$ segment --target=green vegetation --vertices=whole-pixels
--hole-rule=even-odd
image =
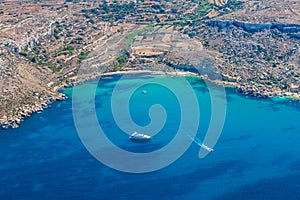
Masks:
[[[90,52],[88,51],[86,52],[81,52],[78,56],[79,62],[80,62],[85,59],[86,59],[88,55]]]
[[[95,21],[93,19],[89,19],[88,22],[88,23],[95,24]]]
[[[104,1],[101,5],[100,3],[99,6],[95,8],[87,9],[82,9],[81,11],[86,18],[88,19],[92,19],[97,18],[97,20],[111,22],[115,22],[119,20],[123,20],[125,16],[136,12],[135,5],[133,2],[129,3],[124,3],[115,1],[112,3],[108,4]],[[110,13],[115,13],[112,15],[108,13]]]
[[[60,38],[58,34],[59,33],[58,29],[55,28],[54,30],[54,34],[53,35],[55,38],[56,39],[58,40]]]
[[[25,52],[19,52],[19,55],[26,57],[29,55]]]
[[[123,53],[121,54],[116,58],[120,66],[123,66],[127,61],[127,55]]]
[[[41,47],[40,45],[36,45],[36,46],[32,48],[33,49],[29,51],[28,48],[26,48],[21,52],[19,52],[19,55],[24,57],[31,62],[36,64],[39,65],[49,65],[49,61],[50,59],[46,54],[46,50],[41,49]]]
[[[71,44],[82,44],[83,42],[83,38],[79,37],[76,38],[71,41]]]
[[[73,46],[68,45],[68,46],[61,47],[57,50],[55,55],[57,56],[66,55],[73,55],[73,51],[75,50]]]
[[[90,19],[91,18],[89,14],[85,13],[84,16],[85,17],[88,19]]]
[[[72,33],[71,32],[67,32],[66,35],[66,37],[72,37]]]
[[[271,80],[273,83],[274,84],[278,84],[278,80],[276,78],[272,77]]]
[[[158,24],[159,23],[161,22],[158,16],[156,14],[155,16],[155,20]]]
[[[274,59],[270,56],[266,58],[266,60],[270,65],[271,63],[272,67],[278,67],[276,66],[280,64],[280,63],[273,60]]]
[[[38,52],[19,52],[19,55],[26,57],[26,59],[27,59],[32,62],[35,63],[37,62],[37,58],[35,57],[37,57],[36,53]]]
[[[121,67],[120,66],[116,66],[113,70],[114,72],[122,70],[121,69]]]
[[[113,69],[113,71],[120,71],[125,64],[127,63],[128,59],[128,55],[124,53],[120,53],[122,54],[119,54],[116,58],[117,63]]]
[[[273,60],[271,56],[267,57],[266,60],[267,62],[271,62]]]
[[[203,41],[202,43],[204,47],[208,48],[210,45],[208,41]]]
[[[210,8],[209,6],[205,5],[206,6],[202,6],[204,7],[200,9],[199,12],[203,14],[207,14]]]
[[[66,2],[79,3],[79,0],[66,0]]]
[[[119,31],[122,35],[124,31],[124,28],[122,26],[121,28],[117,30],[118,33]]]
[[[60,71],[60,69],[56,67],[50,67],[50,68],[54,73],[55,71],[55,73]]]
[[[178,13],[178,11],[177,10],[173,10],[173,13],[179,15],[177,14],[181,14],[181,16],[177,16],[174,20],[168,20],[160,24],[165,25],[171,24],[170,25],[182,27],[187,26],[198,26],[201,24],[201,20],[206,18],[206,16],[211,10],[211,9],[215,7],[215,6],[207,2],[209,1],[205,0],[194,0],[193,2],[198,4],[198,6],[193,12],[183,15],[182,13]]]
[[[243,8],[244,3],[242,1],[233,0],[229,1],[227,1],[229,2],[222,7],[229,8],[233,11],[238,10]]]
[[[36,63],[37,59],[34,57],[33,56],[30,60],[31,62]]]
[[[198,2],[199,6],[198,9],[199,7],[199,12],[202,14],[207,14],[208,12],[212,7],[212,5],[207,2],[209,1],[203,0]]]
[[[190,38],[192,38],[196,36],[196,33],[194,32],[189,32],[188,34]]]
[[[128,35],[126,40],[124,44],[124,50],[128,52],[134,39],[137,35],[141,35],[143,32],[148,31],[154,30],[155,26],[152,24],[149,25],[145,27],[134,31]]]
[[[72,51],[74,50],[74,47],[72,46],[64,46],[66,47],[62,47],[62,51],[67,51],[65,50]]]

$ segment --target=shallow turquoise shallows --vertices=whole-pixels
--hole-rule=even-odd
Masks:
[[[227,102],[227,110],[225,124],[221,135],[212,153],[203,159],[198,159],[199,146],[194,142],[181,157],[170,165],[158,171],[143,174],[124,173],[108,167],[93,157],[83,145],[76,131],[72,113],[72,87],[62,91],[71,97],[64,101],[53,103],[51,108],[47,109],[42,114],[35,114],[24,121],[18,129],[0,130],[0,199],[116,199],[145,200],[159,199],[163,200],[196,199],[231,199],[300,199],[300,104],[286,100],[265,100],[243,96],[230,88],[226,88]],[[181,113],[178,100],[174,94],[167,88],[156,84],[147,84],[140,88],[131,96],[129,110],[134,122],[141,126],[146,126],[150,121],[148,113],[150,107],[155,104],[159,104],[164,107],[168,117],[164,127],[147,143],[135,143],[129,140],[127,135],[117,126],[112,115],[111,98],[113,90],[121,75],[102,79],[98,82],[91,81],[76,87],[85,95],[86,87],[97,85],[95,100],[95,106],[99,123],[109,139],[116,145],[125,150],[137,153],[147,153],[159,150],[170,143],[175,136],[179,126]],[[211,109],[210,96],[205,82],[198,78],[188,77],[187,79],[192,86],[198,99],[200,111],[200,119],[197,137],[203,140],[209,125],[211,116]],[[124,90],[136,81],[141,81],[152,76],[145,75],[133,75],[133,80],[123,83]],[[82,110],[83,118],[90,115]],[[157,75],[156,78],[164,79],[166,77]],[[193,123],[193,119],[188,119]]]

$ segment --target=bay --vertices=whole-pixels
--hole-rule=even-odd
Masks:
[[[93,157],[84,146],[76,130],[72,113],[72,88],[68,88],[63,91],[70,97],[64,101],[53,103],[51,108],[45,110],[40,114],[35,114],[24,121],[18,129],[0,130],[0,199],[137,199],[300,199],[300,129],[299,125],[300,113],[300,104],[286,100],[266,100],[243,96],[239,94],[232,88],[226,88],[227,110],[225,124],[221,135],[212,153],[203,159],[198,159],[199,146],[193,143],[183,155],[173,163],[165,168],[150,173],[136,174],[121,172],[106,166]],[[111,99],[112,93],[121,76],[117,75],[112,77],[104,78],[99,81],[91,81],[76,87],[84,96],[88,86],[97,86],[95,101],[96,113],[100,124],[109,139],[116,145],[125,150],[137,153],[145,153],[158,150],[169,144],[176,135],[180,122],[180,103],[174,94],[168,88],[153,84],[147,84],[140,88],[131,96],[129,110],[135,123],[143,127],[150,123],[149,110],[153,104],[162,104],[168,115],[166,124],[150,143],[142,144],[132,143],[116,123],[111,108]],[[200,115],[199,129],[196,137],[203,139],[210,123],[211,113],[211,107],[209,91],[204,81],[195,77],[186,78],[193,88],[199,103]],[[119,93],[120,97],[126,94],[126,87],[130,88],[132,84],[156,77],[166,80],[166,77],[157,75],[133,75],[132,80],[123,82],[124,94]],[[83,109],[82,117],[89,116]],[[81,102],[82,110],[85,104]],[[144,89],[147,93],[143,94]]]

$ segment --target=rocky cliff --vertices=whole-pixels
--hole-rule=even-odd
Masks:
[[[253,33],[268,30],[276,29],[282,33],[287,33],[291,35],[293,37],[300,37],[300,24],[294,24],[274,23],[251,23],[238,21],[220,20],[209,20],[205,22],[207,26],[210,26],[222,28],[227,28],[231,26],[235,26],[236,27],[241,28],[246,31],[249,32]]]

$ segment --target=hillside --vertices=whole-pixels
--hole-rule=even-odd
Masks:
[[[219,82],[236,86],[239,91],[250,95],[263,97],[282,96],[290,96],[299,97],[300,75],[300,47],[300,3],[296,0],[285,0],[278,2],[274,0],[245,1],[237,0],[196,0],[190,1],[170,0],[125,1],[87,1],[63,0],[39,1],[29,0],[17,1],[0,1],[0,123],[5,129],[9,126],[17,127],[22,120],[33,112],[40,111],[54,101],[65,97],[57,91],[62,87],[75,84],[83,80],[76,80],[78,69],[82,67],[87,75],[82,78],[86,80],[107,72],[123,70],[138,70],[145,69],[155,71],[163,71],[186,70],[196,72],[203,77]]]

